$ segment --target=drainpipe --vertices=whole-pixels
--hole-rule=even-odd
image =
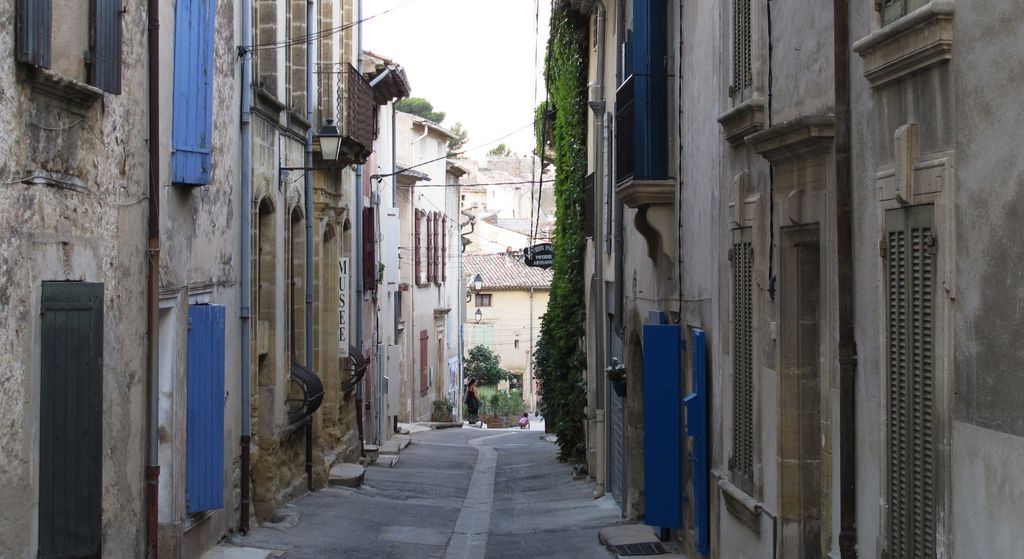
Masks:
[[[250,448],[251,440],[250,383],[251,271],[251,108],[252,61],[250,53],[240,50],[239,54],[242,58],[241,85],[241,156],[240,160],[241,174],[241,263],[241,296],[239,316],[240,320],[241,362],[241,496],[239,529],[245,535],[249,529],[250,485]],[[241,43],[246,46],[251,45],[251,2],[242,2]]]
[[[354,231],[355,241],[353,247],[353,261],[354,265],[350,270],[355,279],[355,295],[354,299],[355,317],[355,327],[351,329],[354,335],[354,346],[361,357],[363,351],[362,346],[363,342],[362,331],[363,312],[362,255],[362,205],[364,166],[361,164],[356,167],[356,173],[354,195]],[[356,416],[357,426],[360,436],[360,456],[362,456],[365,443],[363,420],[363,382],[358,382],[356,388]],[[358,72],[363,73],[363,55],[361,25],[354,28],[357,35],[357,58]],[[356,21],[362,21],[362,0],[356,0]]]
[[[146,502],[146,559],[156,559],[158,555],[158,484],[160,471],[158,453],[159,405],[159,335],[158,312],[159,299],[160,213],[160,120],[159,16],[159,0],[148,0],[148,104],[149,120],[148,230],[147,251],[147,298],[146,311],[148,346],[146,356],[148,379],[147,409],[148,413],[148,443],[145,476],[146,480],[145,498]]]
[[[595,387],[605,385],[600,380],[605,368],[606,356],[605,323],[606,319],[604,289],[604,243],[603,236],[605,184],[611,178],[605,174],[604,160],[607,155],[604,151],[604,144],[606,103],[604,95],[605,39],[606,11],[603,0],[597,0],[591,4],[596,15],[597,38],[597,60],[594,85],[591,90],[591,99],[588,104],[594,116],[595,173],[596,178],[594,186],[596,194],[593,198],[594,225],[593,238],[595,274],[595,288],[597,292],[594,317],[595,353]],[[595,408],[603,408],[603,394],[595,394]],[[599,491],[603,492],[603,480],[597,480],[601,485]],[[601,228],[600,236],[597,228]]]
[[[838,270],[837,278],[839,342],[840,404],[839,418],[840,426],[840,529],[839,540],[840,556],[845,559],[857,558],[856,508],[856,433],[855,384],[857,365],[857,355],[854,331],[852,227],[850,146],[851,142],[851,119],[849,65],[849,14],[848,0],[834,0],[834,63],[836,127],[835,144],[837,256]]]
[[[307,18],[306,67],[306,117],[309,127],[306,132],[304,185],[305,189],[305,312],[305,365],[310,371],[314,370],[313,363],[313,226],[314,222],[313,203],[313,101],[315,93],[313,86],[314,42],[315,24],[313,0],[307,0],[306,13]],[[313,438],[312,416],[307,417],[305,439],[307,486],[309,491],[314,491],[312,454]]]

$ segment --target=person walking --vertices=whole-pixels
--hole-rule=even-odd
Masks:
[[[481,402],[477,389],[477,380],[473,378],[469,380],[469,381],[465,397],[465,402],[469,416],[468,421],[471,425],[479,422],[478,414]]]

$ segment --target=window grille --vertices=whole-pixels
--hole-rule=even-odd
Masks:
[[[738,94],[752,87],[753,83],[752,68],[752,35],[751,0],[733,0],[733,52],[734,90]]]
[[[749,492],[753,491],[754,449],[754,438],[753,335],[753,283],[754,253],[751,228],[737,231],[730,256],[733,276],[733,447],[730,467],[737,485]]]
[[[935,448],[934,433],[935,377],[933,336],[934,250],[935,244],[932,232],[933,209],[930,205],[888,211],[886,217],[886,259],[889,406],[888,437],[889,556],[894,557],[934,557],[936,552],[935,531]]]

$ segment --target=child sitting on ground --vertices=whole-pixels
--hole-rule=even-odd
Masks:
[[[530,429],[530,422],[528,416],[528,412],[524,412],[522,417],[518,420],[519,427],[522,429]]]

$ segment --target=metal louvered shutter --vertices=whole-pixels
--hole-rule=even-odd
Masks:
[[[753,282],[754,254],[751,228],[736,230],[730,258],[732,266],[733,279],[733,447],[730,468],[734,475],[734,482],[740,487],[749,492],[753,490],[754,449],[753,406],[754,395],[753,380]]]
[[[894,557],[934,557],[936,549],[934,406],[935,402],[935,377],[933,335],[934,252],[935,242],[932,232],[933,206],[919,206],[888,211],[886,215],[887,309],[889,405],[888,440],[889,449],[888,472],[888,516],[889,556]]]
[[[752,86],[753,82],[752,73],[752,35],[751,0],[733,0],[733,57],[734,83],[735,93],[742,97],[741,93]]]

